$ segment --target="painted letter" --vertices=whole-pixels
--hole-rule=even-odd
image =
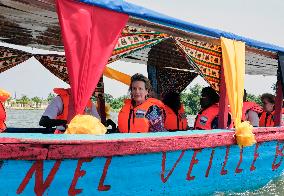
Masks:
[[[60,166],[61,162],[61,160],[57,160],[54,165],[47,177],[45,181],[43,183],[43,160],[38,160],[40,161],[35,161],[31,168],[30,168],[22,182],[18,188],[16,193],[19,194],[21,194],[24,190],[29,181],[34,173],[35,173],[35,182],[34,191],[36,195],[43,195],[43,194],[45,191],[50,185],[54,177]]]
[[[198,152],[201,152],[201,149],[196,149],[195,148],[194,153],[191,160],[189,169],[188,171],[186,180],[194,180],[195,178],[195,176],[190,176],[191,173],[194,165],[198,163],[198,159],[195,159]]]
[[[283,155],[284,146],[284,144],[280,150],[279,147],[279,142],[277,142],[276,151],[273,163],[272,164],[272,169],[273,171],[279,168],[283,160],[284,154]],[[281,156],[281,158],[279,162],[280,163],[275,164],[276,162],[276,158],[277,160],[278,156]]]
[[[107,191],[112,187],[109,185],[104,185],[104,183],[107,173],[108,169],[112,159],[112,157],[108,157],[105,163],[102,175],[100,179],[99,185],[98,188],[99,191]]]
[[[167,182],[167,181],[173,172],[177,165],[179,163],[183,156],[185,152],[185,150],[183,150],[180,155],[179,157],[166,177],[165,176],[165,170],[166,156],[166,152],[163,152],[162,157],[162,168],[161,175],[161,179],[163,183]]]
[[[77,167],[76,167],[73,179],[69,188],[68,193],[69,195],[73,195],[80,194],[82,191],[82,189],[76,189],[76,185],[78,181],[79,178],[84,176],[86,173],[86,171],[85,170],[81,170],[81,167],[84,162],[91,162],[92,159],[79,159],[77,163]]]
[[[243,152],[243,148],[241,148],[240,151],[240,157],[236,170],[235,168],[235,173],[240,173],[244,170],[240,168],[240,166],[242,162]]]
[[[256,160],[259,156],[259,155],[257,151],[259,146],[259,143],[256,143],[255,148],[254,154],[254,158],[250,168],[250,171],[254,171],[256,168],[254,164],[255,164]]]
[[[230,146],[226,146],[226,151],[225,160],[224,160],[221,172],[221,175],[226,175],[228,171],[225,169],[228,159],[229,152],[230,148]]]
[[[210,170],[212,165],[212,161],[214,156],[215,150],[215,148],[213,148],[211,153],[208,167],[206,171],[206,173],[205,177],[207,178],[209,175]]]

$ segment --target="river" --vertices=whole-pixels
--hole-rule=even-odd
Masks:
[[[7,121],[6,123],[8,127],[15,127],[20,128],[18,127],[29,128],[34,128],[39,127],[38,124],[39,120],[41,116],[44,111],[42,110],[9,110],[8,108],[7,113]],[[256,196],[265,195],[275,195],[280,196],[284,195],[284,176],[283,176],[278,179],[271,182],[264,187],[258,190],[250,192],[238,193],[221,193],[215,194],[219,196],[228,195],[252,196],[252,195]],[[192,124],[194,118],[190,117],[189,120],[190,124]],[[116,116],[117,115],[113,114],[112,115],[116,122]]]

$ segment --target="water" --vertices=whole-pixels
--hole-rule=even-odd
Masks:
[[[8,127],[15,127],[20,128],[18,127],[29,128],[34,128],[39,127],[38,123],[42,114],[43,114],[44,110],[9,110],[8,108],[7,113],[7,121],[6,123]],[[218,193],[214,195],[218,196],[229,195],[250,196],[272,195],[275,195],[280,196],[284,195],[284,176],[283,176],[278,179],[274,181],[271,182],[264,187],[258,190],[254,191],[249,191],[242,193],[228,193],[226,194],[222,193]],[[190,126],[193,126],[194,120],[194,116],[189,116],[188,118]],[[113,120],[117,123],[117,116],[116,112],[111,114]]]
[[[39,121],[44,111],[45,110],[12,110],[8,109],[6,110],[7,114],[7,119],[6,123],[7,127],[26,128],[35,128],[39,127]]]

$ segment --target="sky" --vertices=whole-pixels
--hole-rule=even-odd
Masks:
[[[134,3],[173,17],[194,23],[231,32],[261,41],[278,45],[284,47],[284,14],[283,10],[284,4],[284,0],[237,0],[233,1],[223,0],[174,0],[128,0],[128,2]],[[45,99],[54,87],[67,87],[68,85],[54,76],[47,70],[36,60],[33,58],[9,70],[0,74],[0,87],[10,92],[14,96],[20,97],[24,95],[31,97],[37,96]],[[250,76],[246,75],[245,80],[245,87],[249,93],[258,95],[267,92],[273,93],[271,86],[276,82],[276,77]],[[146,69],[146,65],[137,64],[118,61],[111,64],[110,67],[114,68],[130,75],[138,72],[147,75]],[[104,77],[105,85],[105,92],[117,97],[126,94],[128,87],[125,85],[110,79]],[[35,53],[49,53],[45,51],[21,47],[13,47]],[[196,84],[207,85],[202,78],[196,78],[188,88]],[[0,42],[0,45],[8,45]]]

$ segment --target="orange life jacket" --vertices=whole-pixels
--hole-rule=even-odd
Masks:
[[[161,108],[162,110],[164,104],[160,101],[156,99],[152,98],[148,98],[144,103],[138,106],[134,107],[133,106],[131,102],[131,99],[127,99],[124,101],[124,105],[120,111],[118,115],[118,124],[119,132],[124,133],[144,133],[149,132],[149,130],[150,126],[149,121],[146,117],[146,114],[148,110],[151,106],[155,105]]]
[[[56,119],[65,120],[69,119],[68,118],[69,106],[69,102],[70,96],[69,91],[70,89],[59,88],[55,88],[54,91],[61,99],[63,104],[63,108],[62,113],[58,115]],[[85,114],[90,114],[92,109],[92,102],[90,99],[85,109]]]
[[[185,112],[184,107],[182,104],[181,107],[178,112],[178,117],[175,113],[171,108],[165,105],[164,107],[166,119],[165,117],[165,128],[168,130],[187,130],[187,120]]]
[[[259,124],[260,127],[273,127],[274,125],[274,110],[272,113],[264,112],[263,111],[260,117]]]
[[[246,118],[247,111],[248,112],[250,110],[254,111],[259,114],[263,112],[263,110],[261,106],[260,106],[254,102],[243,102],[242,117],[242,121],[248,120]]]
[[[197,116],[195,122],[194,129],[209,130],[213,129],[212,128],[211,126],[212,122],[216,116],[217,116],[219,112],[219,108],[218,104],[215,104],[202,111]]]
[[[261,114],[259,122],[259,126],[262,127],[273,127],[274,125],[274,120],[275,116],[274,118],[275,111],[274,111],[270,113],[263,111]],[[282,117],[284,113],[284,108],[282,108]],[[281,124],[283,125],[283,117],[282,120]]]
[[[5,109],[1,101],[0,102],[0,132],[4,131],[6,128],[6,123],[5,125],[6,118],[6,114]]]

